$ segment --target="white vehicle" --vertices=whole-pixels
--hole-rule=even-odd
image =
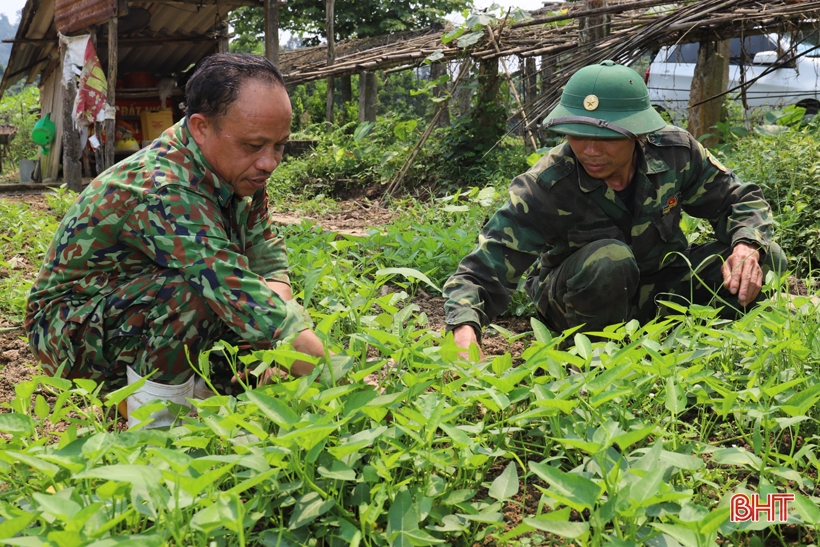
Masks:
[[[809,50],[806,54],[771,70],[778,60],[778,48],[781,52],[788,49],[788,42],[781,40],[779,49],[777,35],[758,35],[744,38],[742,48],[740,38],[730,39],[729,90],[741,84],[741,64],[745,65],[745,81],[750,81],[769,71],[749,86],[746,91],[747,102],[750,108],[767,107],[781,107],[795,104],[806,108],[807,114],[816,114],[820,106],[820,49],[809,43],[801,43],[796,46],[797,53]],[[668,111],[674,119],[686,112],[689,105],[689,95],[699,47],[697,42],[663,47],[655,57],[645,75],[651,103],[656,109]],[[736,100],[740,100],[739,92],[732,95]]]

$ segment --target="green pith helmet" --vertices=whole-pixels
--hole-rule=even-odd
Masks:
[[[666,123],[651,105],[647,88],[641,76],[632,69],[609,60],[598,64],[585,67],[577,71],[567,82],[559,103],[546,118],[544,127],[559,134],[582,137],[613,138],[633,138],[653,132],[665,127]]]

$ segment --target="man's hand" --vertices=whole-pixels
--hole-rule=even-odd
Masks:
[[[476,336],[475,331],[471,325],[467,324],[464,324],[457,327],[453,330],[454,340],[457,346],[466,350],[469,348],[471,343],[478,345],[478,340]],[[465,359],[469,359],[469,354],[468,350],[463,352],[459,352],[459,356]],[[484,354],[479,345],[480,360],[484,358]]]
[[[323,358],[325,355],[325,349],[322,343],[317,336],[312,330],[303,330],[299,334],[292,343],[293,348],[302,353],[315,357]],[[306,361],[296,360],[291,366],[290,373],[294,376],[299,377],[307,375],[313,371],[314,365]]]
[[[322,343],[313,331],[307,329],[299,333],[292,343],[292,347],[297,351],[311,356],[321,358],[325,357],[325,350]],[[292,291],[291,287],[287,283],[275,281],[267,281],[268,287],[276,293],[282,300],[287,301],[293,300]],[[299,377],[310,374],[314,370],[314,365],[306,361],[300,360],[295,360],[291,366],[290,373],[292,376]],[[273,375],[286,376],[285,371],[274,367],[270,367],[259,377],[259,385],[263,385],[269,383],[270,379]],[[243,379],[247,377],[247,373],[239,373]],[[232,381],[236,381],[235,376]]]
[[[750,304],[758,295],[763,283],[763,273],[758,262],[761,255],[755,246],[741,242],[736,245],[731,254],[724,263],[721,270],[724,278],[724,285],[733,295],[737,294],[739,303],[743,306]]]

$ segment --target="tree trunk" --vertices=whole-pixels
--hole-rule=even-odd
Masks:
[[[717,135],[712,128],[719,122],[722,100],[722,96],[711,100],[707,100],[725,91],[728,81],[729,40],[719,42],[701,42],[690,91],[690,105],[698,105],[689,108],[689,119],[688,130],[697,140],[707,134],[712,135],[700,142],[708,148],[717,144],[719,140]]]
[[[77,87],[73,77],[68,83],[65,89],[63,105],[63,180],[70,190],[77,192],[81,191],[82,187],[80,137],[73,120],[73,107],[77,92]]]
[[[265,28],[265,52],[266,56],[274,65],[278,66],[279,56],[279,0],[265,0],[264,6]]]
[[[352,101],[352,78],[350,75],[339,77],[339,85],[342,103],[346,103]]]
[[[330,66],[334,64],[335,60],[335,38],[334,23],[335,19],[334,10],[334,0],[326,0],[326,25],[327,47],[327,65]],[[334,120],[334,91],[335,93],[334,79],[330,76],[327,81],[326,116],[328,132],[331,128]]]
[[[446,64],[441,62],[435,62],[430,65],[430,79],[433,81],[447,74],[446,68]],[[450,125],[449,109],[445,107],[438,119],[437,126],[442,127],[446,127]],[[448,93],[446,84],[439,85],[436,85],[433,89],[433,95],[438,98],[445,96]],[[438,109],[440,103],[431,103],[433,116]]]
[[[540,72],[540,92],[542,96],[550,92],[552,84],[551,82],[554,71],[554,65],[550,64],[548,55],[541,55]]]
[[[368,121],[375,122],[377,114],[377,78],[374,72],[365,71],[359,74],[359,124]]]
[[[499,58],[484,59],[479,62],[478,87],[478,96],[473,113],[479,130],[477,136],[476,150],[488,150],[492,147],[503,132],[506,122],[506,115],[502,115],[501,111],[502,107],[499,101],[499,95],[501,80],[499,73]]]
[[[457,102],[457,108],[459,117],[465,116],[470,110],[471,97],[472,93],[472,87],[466,82],[452,90],[452,91]],[[472,62],[469,58],[461,62],[463,63],[470,63]],[[472,66],[468,68],[472,71]]]
[[[579,18],[579,45],[590,44],[603,39],[610,34],[610,18],[608,14],[603,14],[599,15],[592,15],[585,17]],[[584,10],[592,10],[602,8],[606,6],[606,0],[586,0]]]

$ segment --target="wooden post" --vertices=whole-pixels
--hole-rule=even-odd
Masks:
[[[226,23],[226,25],[220,29],[217,44],[217,53],[230,53],[229,40],[229,30]]]
[[[719,122],[722,96],[712,100],[708,100],[726,90],[728,82],[729,40],[718,42],[701,42],[699,49],[693,78],[690,89],[690,104],[698,106],[689,107],[689,119],[688,130],[696,139],[700,139],[704,134],[712,135],[700,142],[705,146],[710,147],[718,144],[719,139],[712,128]]]
[[[524,62],[525,82],[525,100],[527,103],[531,103],[538,98],[537,74],[535,58],[531,57],[527,57]]]
[[[107,86],[107,103],[111,108],[115,108],[115,103],[116,83],[118,75],[118,18],[115,16],[108,20],[108,63]],[[104,128],[106,139],[104,147],[103,162],[103,170],[108,168],[114,165],[115,119],[106,119],[104,122]]]
[[[579,19],[579,45],[593,43],[602,40],[610,34],[610,17],[605,13],[600,15],[590,15]],[[602,8],[606,6],[606,0],[586,0],[584,10],[593,10]]]
[[[377,78],[374,72],[365,71],[359,74],[359,123],[370,121],[375,122],[377,113]]]
[[[265,31],[265,55],[274,65],[278,66],[279,56],[279,0],[265,0],[264,7]]]
[[[352,101],[352,78],[350,75],[346,75],[339,78],[340,89],[341,99],[342,103],[346,103]]]
[[[430,78],[433,82],[440,77],[446,75],[446,64],[442,62],[435,62],[430,65]],[[438,122],[438,127],[446,127],[450,125],[449,109],[445,108],[439,117]],[[447,94],[447,88],[446,83],[442,85],[436,85],[433,89],[433,95],[439,99]],[[437,103],[433,103],[434,107]]]
[[[63,180],[70,190],[80,192],[82,188],[82,178],[80,157],[81,157],[79,134],[75,127],[73,116],[73,108],[77,92],[77,85],[72,77],[66,86],[63,103]]]
[[[335,61],[335,39],[334,22],[335,18],[334,11],[334,0],[326,0],[326,24],[327,46],[327,65],[332,66]],[[334,120],[334,81],[333,77],[327,77],[327,84],[326,116],[328,132],[331,128]]]
[[[554,65],[550,64],[548,55],[542,55],[540,61],[540,86],[539,90],[542,95],[547,94],[551,89],[551,82],[554,71]]]

